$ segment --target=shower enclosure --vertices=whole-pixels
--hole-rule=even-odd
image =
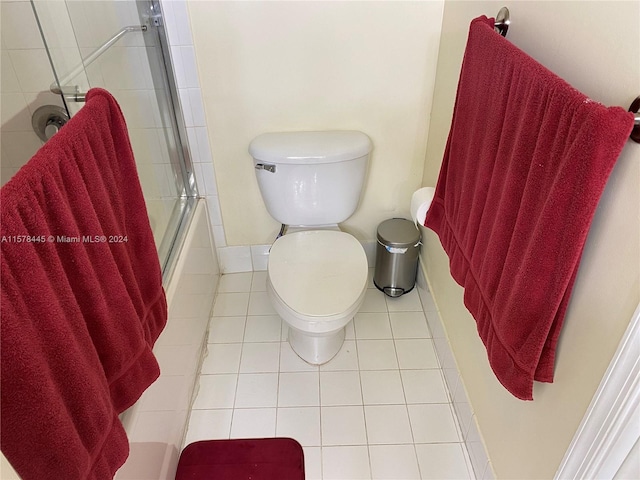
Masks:
[[[166,283],[176,256],[172,255],[187,227],[197,194],[174,77],[159,0],[94,1],[70,0],[31,0],[31,6],[51,67],[50,81],[41,88],[54,96],[58,105],[71,118],[83,106],[84,96],[90,88],[101,87],[110,92],[118,102],[126,120],[147,209]],[[47,135],[54,134],[58,127],[56,118],[50,121],[44,120]]]

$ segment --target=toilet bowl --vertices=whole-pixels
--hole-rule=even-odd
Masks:
[[[368,159],[372,145],[368,135],[355,131],[265,133],[255,138],[249,146],[261,194],[270,215],[284,226],[294,226],[297,231],[278,237],[270,249],[267,272],[267,291],[274,308],[289,327],[288,339],[293,349],[304,361],[316,365],[325,363],[337,354],[345,338],[345,327],[361,306],[366,292],[368,266],[363,247],[353,236],[339,230],[337,225],[349,218],[356,210],[364,184]]]
[[[366,256],[360,243],[352,236],[341,231],[325,230],[310,230],[287,234],[279,238],[273,245],[270,252],[267,273],[267,292],[276,311],[289,327],[289,342],[292,348],[303,360],[315,365],[326,363],[337,354],[344,340],[346,326],[362,305],[367,287],[368,266]]]

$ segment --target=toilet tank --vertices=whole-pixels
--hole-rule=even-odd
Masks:
[[[254,160],[255,171],[262,196],[268,211],[273,218],[282,224],[312,226],[338,224],[349,218],[357,208],[364,183],[368,159],[372,146],[371,141],[367,135],[358,131],[321,131],[317,132],[298,132],[268,133],[258,136],[250,143],[249,151]]]

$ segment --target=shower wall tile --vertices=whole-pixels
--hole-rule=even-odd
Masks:
[[[214,240],[216,245],[219,247],[217,248],[225,247],[227,246],[225,234],[224,229],[222,225],[217,225],[219,226],[212,226]]]
[[[221,270],[226,273],[251,271],[257,266],[262,268],[266,259],[263,255],[253,252],[249,246],[227,246],[223,221],[220,210],[214,163],[212,158],[201,91],[199,86],[198,73],[189,19],[187,2],[180,0],[161,0],[161,5],[164,15],[164,21],[167,32],[171,57],[178,89],[179,99],[187,129],[188,144],[199,194],[206,199],[209,210],[209,215],[212,234],[217,246]]]
[[[168,25],[168,33],[170,45],[193,45],[193,39],[191,35],[191,26],[189,22],[189,13],[187,9],[187,2],[180,0],[173,0],[169,2],[163,2],[163,8],[165,8],[165,18],[171,18],[171,21]]]
[[[133,128],[158,128],[162,126],[158,104],[155,96],[155,92],[150,90],[120,90],[111,92],[117,100],[124,114],[128,127]]]
[[[0,11],[2,20],[1,29],[1,33],[4,44],[7,49],[39,49],[43,48],[41,37],[36,23],[30,3],[26,2],[2,2],[0,5]]]
[[[195,132],[197,140],[199,157],[201,162],[206,163],[213,165],[213,161],[211,151],[209,140],[208,132],[206,126],[195,128]]]
[[[207,195],[218,195],[217,187],[216,182],[215,172],[212,162],[202,163],[201,165],[203,178],[204,192]]]
[[[191,88],[187,90],[190,99],[190,103],[192,111],[194,126],[199,127],[206,127],[206,122],[201,92],[200,88]]]
[[[178,89],[179,97],[183,112],[186,128],[199,127],[205,127],[206,123],[202,100],[200,88],[185,88],[183,89]]]
[[[47,91],[49,86],[53,79],[51,68],[47,54],[44,48],[39,49],[19,50],[9,50],[9,54],[11,59],[14,70],[23,92],[34,92]]]
[[[144,89],[153,90],[154,86],[145,47],[118,47],[114,46],[108,50],[94,63],[98,63],[102,74],[103,86],[108,90],[137,90]],[[134,37],[141,37],[141,35],[130,35]]]
[[[198,88],[199,86],[197,74],[197,69],[194,50],[193,46],[172,46],[170,47],[173,64],[176,70],[176,79],[178,88]]]
[[[216,196],[207,196],[206,198],[209,211],[210,224],[213,226],[222,225],[222,220],[218,197]]]
[[[6,49],[2,49],[0,53],[0,64],[2,68],[0,75],[0,91],[3,93],[16,93],[21,92],[21,88],[11,61],[9,53]]]
[[[30,129],[31,125],[31,119],[29,113],[27,104],[22,93],[2,93],[0,96],[0,102],[2,106],[0,113],[0,120],[3,130],[7,132],[24,131]]]
[[[42,145],[42,142],[33,131],[9,132],[5,132],[3,128],[0,137],[2,161],[2,168],[8,168],[17,169],[26,163],[36,152]]]

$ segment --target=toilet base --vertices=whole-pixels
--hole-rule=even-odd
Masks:
[[[288,326],[289,330],[288,335],[288,340],[295,353],[306,362],[312,365],[320,365],[328,362],[336,355],[342,346],[345,336],[345,326],[338,331],[322,334],[315,334],[307,332],[303,332],[289,325]]]

